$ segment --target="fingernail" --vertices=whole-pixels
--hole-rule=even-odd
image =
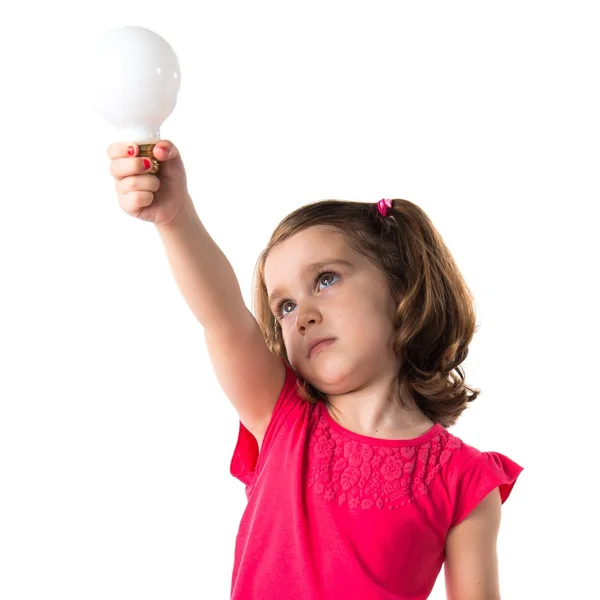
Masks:
[[[129,146],[127,152],[129,156],[133,156],[135,153],[135,148],[133,146]]]
[[[146,158],[144,158],[144,167],[146,170],[150,169],[152,164],[150,160]]]

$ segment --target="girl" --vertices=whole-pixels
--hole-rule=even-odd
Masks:
[[[473,298],[440,235],[422,210],[406,199],[373,203],[322,201],[299,208],[280,223],[257,263],[254,316],[246,308],[232,266],[203,227],[187,190],[185,169],[177,148],[164,139],[153,148],[153,156],[161,162],[159,179],[149,159],[140,157],[137,144],[112,144],[108,150],[120,204],[128,214],[155,223],[180,290],[202,326],[215,374],[240,417],[239,435],[231,463],[231,474],[244,483],[248,500],[236,541],[231,593],[232,599],[301,599],[420,600],[428,597],[444,562],[448,599],[491,600],[499,598],[496,545],[502,505],[523,468],[499,452],[481,452],[447,431],[479,392],[465,385],[461,367],[476,327]]]

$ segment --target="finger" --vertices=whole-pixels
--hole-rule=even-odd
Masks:
[[[123,195],[118,196],[120,207],[129,214],[134,214],[142,208],[146,207],[152,204],[154,197],[153,193],[146,191],[136,191],[138,192],[133,192]]]
[[[118,142],[110,145],[107,150],[108,159],[112,160],[125,157],[134,157],[138,155],[139,151],[139,146],[134,143]]]
[[[151,170],[153,165],[149,158],[141,157],[137,157],[135,158],[117,158],[111,161],[110,166],[110,173],[114,178],[121,179],[132,175],[141,174]]]
[[[161,186],[161,180],[155,175],[146,174],[142,175],[137,175],[126,177],[122,179],[116,179],[115,183],[115,187],[117,194],[122,195],[138,191],[149,191],[153,193],[157,192]]]
[[[180,156],[179,152],[177,148],[173,143],[168,140],[162,140],[157,143],[153,149],[153,155],[160,161],[171,160],[179,157]]]

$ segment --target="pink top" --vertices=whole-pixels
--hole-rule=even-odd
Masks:
[[[504,503],[523,468],[499,452],[479,452],[437,424],[424,434],[411,440],[382,440],[351,433],[333,420],[323,402],[313,405],[303,400],[295,391],[296,375],[286,364],[286,380],[266,432],[260,454],[255,439],[240,422],[239,435],[231,463],[231,474],[245,483],[248,503],[241,520],[235,550],[231,596],[232,600],[292,600],[301,599],[420,600],[428,597],[443,564],[445,539],[450,528],[462,520],[489,492],[498,486]]]

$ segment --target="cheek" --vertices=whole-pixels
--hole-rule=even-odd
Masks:
[[[386,338],[394,332],[394,325],[395,305],[386,298],[369,298],[366,294],[361,296],[357,295],[356,300],[350,305],[339,307],[339,316],[342,317],[345,324],[353,333],[353,337],[366,338]]]
[[[393,332],[393,327],[387,315],[373,311],[367,311],[364,313],[353,312],[348,322],[347,331],[352,331],[352,337],[356,340],[362,341],[387,339],[389,335]]]
[[[299,370],[304,357],[300,353],[297,343],[295,346],[291,340],[287,340],[284,336],[283,340],[284,346],[288,361],[294,369]]]
[[[337,303],[336,311],[346,319],[357,321],[357,324],[360,324],[360,320],[367,321],[375,320],[385,313],[385,308],[383,303],[380,298],[375,298],[365,290],[361,290],[352,297],[351,301],[344,301]]]
[[[291,361],[295,353],[293,341],[293,335],[291,335],[290,330],[288,323],[285,323],[281,329],[281,335],[284,347],[286,351],[288,357]]]

